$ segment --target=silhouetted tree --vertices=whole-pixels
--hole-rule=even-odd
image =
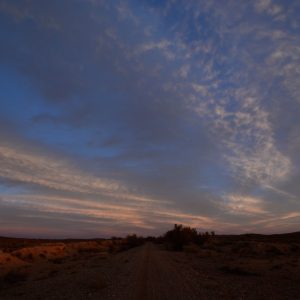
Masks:
[[[175,224],[173,229],[167,232],[164,236],[165,243],[167,244],[167,248],[177,251],[181,251],[183,248],[183,246],[192,243],[199,245],[201,245],[211,237],[214,236],[214,232],[209,233],[209,232],[202,233],[198,233],[196,229],[187,226],[179,225]]]
[[[175,224],[173,229],[167,232],[164,237],[168,247],[171,248],[176,251],[181,251],[183,248],[183,246],[188,244],[192,242],[197,243],[199,238],[198,234],[196,230],[196,229],[189,227],[184,227],[183,225],[179,225]]]
[[[131,235],[127,235],[125,239],[124,240],[124,244],[125,248],[131,248],[139,246],[143,244],[144,243],[144,239],[141,237],[137,237],[136,233]]]

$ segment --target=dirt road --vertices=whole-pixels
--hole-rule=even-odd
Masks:
[[[186,276],[186,273],[179,261],[174,260],[174,257],[171,257],[168,252],[160,250],[158,247],[150,243],[123,254],[121,259],[123,262],[116,263],[121,267],[123,264],[123,270],[117,270],[114,278],[114,282],[111,287],[107,291],[106,299],[124,299],[143,300],[192,299],[199,299],[199,295],[189,279],[190,276]],[[124,262],[128,264],[125,273],[124,271]],[[128,283],[124,285],[124,279]]]

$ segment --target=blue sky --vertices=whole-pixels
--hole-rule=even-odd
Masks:
[[[300,162],[299,158],[300,144],[300,5],[298,1],[257,0],[253,1],[146,1],[129,0],[125,1],[79,0],[70,1],[0,0],[0,235],[54,237],[85,237],[123,235],[132,232],[143,234],[161,234],[176,222],[202,229],[221,233],[259,232],[264,233],[296,231],[300,220]]]

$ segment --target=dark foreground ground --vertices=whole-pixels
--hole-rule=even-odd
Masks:
[[[163,245],[157,245],[149,242],[141,246],[117,253],[113,253],[111,241],[100,241],[60,243],[38,243],[24,247],[19,245],[13,249],[9,248],[6,240],[6,248],[2,247],[0,254],[0,300],[27,299],[120,299],[124,300],[131,299],[167,299],[198,299],[300,299],[300,242],[297,236],[290,236],[265,239],[261,236],[245,236],[241,237],[224,237],[216,238],[205,245],[201,247],[194,245],[187,246],[182,252],[167,251]]]

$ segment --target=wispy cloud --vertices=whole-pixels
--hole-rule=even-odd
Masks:
[[[244,215],[244,214],[249,215],[253,215],[268,214],[268,210],[267,212],[264,207],[264,202],[262,199],[245,195],[244,195],[230,194],[232,195],[227,195],[223,198],[225,198],[224,205],[225,209],[229,211],[230,213]]]
[[[17,145],[6,145],[0,145],[0,162],[2,167],[0,171],[0,178],[34,186],[38,186],[58,191],[76,193],[89,194],[103,198],[113,198],[126,200],[128,204],[130,201],[143,202],[150,202],[167,203],[168,201],[154,199],[145,195],[134,193],[134,188],[127,187],[126,185],[116,180],[101,178],[83,171],[77,167],[73,166],[68,161],[28,151]]]
[[[279,5],[274,3],[274,1],[270,0],[259,0],[255,1],[255,7],[258,13],[266,13],[272,16],[276,16],[276,20],[283,20],[285,17],[285,15],[280,13],[282,13],[282,7]]]
[[[61,160],[53,159],[45,155],[31,153],[20,149],[17,145],[0,145],[0,152],[1,166],[0,176],[6,179],[31,184],[38,185],[53,189],[72,192],[88,193],[92,191],[97,194],[104,192],[125,192],[126,188],[116,181],[98,178],[87,174],[73,167],[65,161]]]
[[[150,230],[159,233],[159,229],[162,225],[165,229],[175,223],[181,223],[201,229],[213,229],[222,225],[223,230],[226,228],[234,227],[235,225],[229,222],[225,222],[220,219],[187,213],[181,212],[169,206],[162,206],[162,204],[149,204],[147,205],[127,203],[114,204],[85,198],[74,198],[50,195],[47,196],[34,194],[29,195],[7,195],[1,196],[0,203],[4,208],[7,207],[22,209],[25,216],[43,213],[51,214],[51,218],[54,219],[66,221],[70,219],[77,220],[78,225],[84,228],[85,224],[104,224],[109,228],[113,223],[121,232],[123,228],[134,228],[140,230]]]

